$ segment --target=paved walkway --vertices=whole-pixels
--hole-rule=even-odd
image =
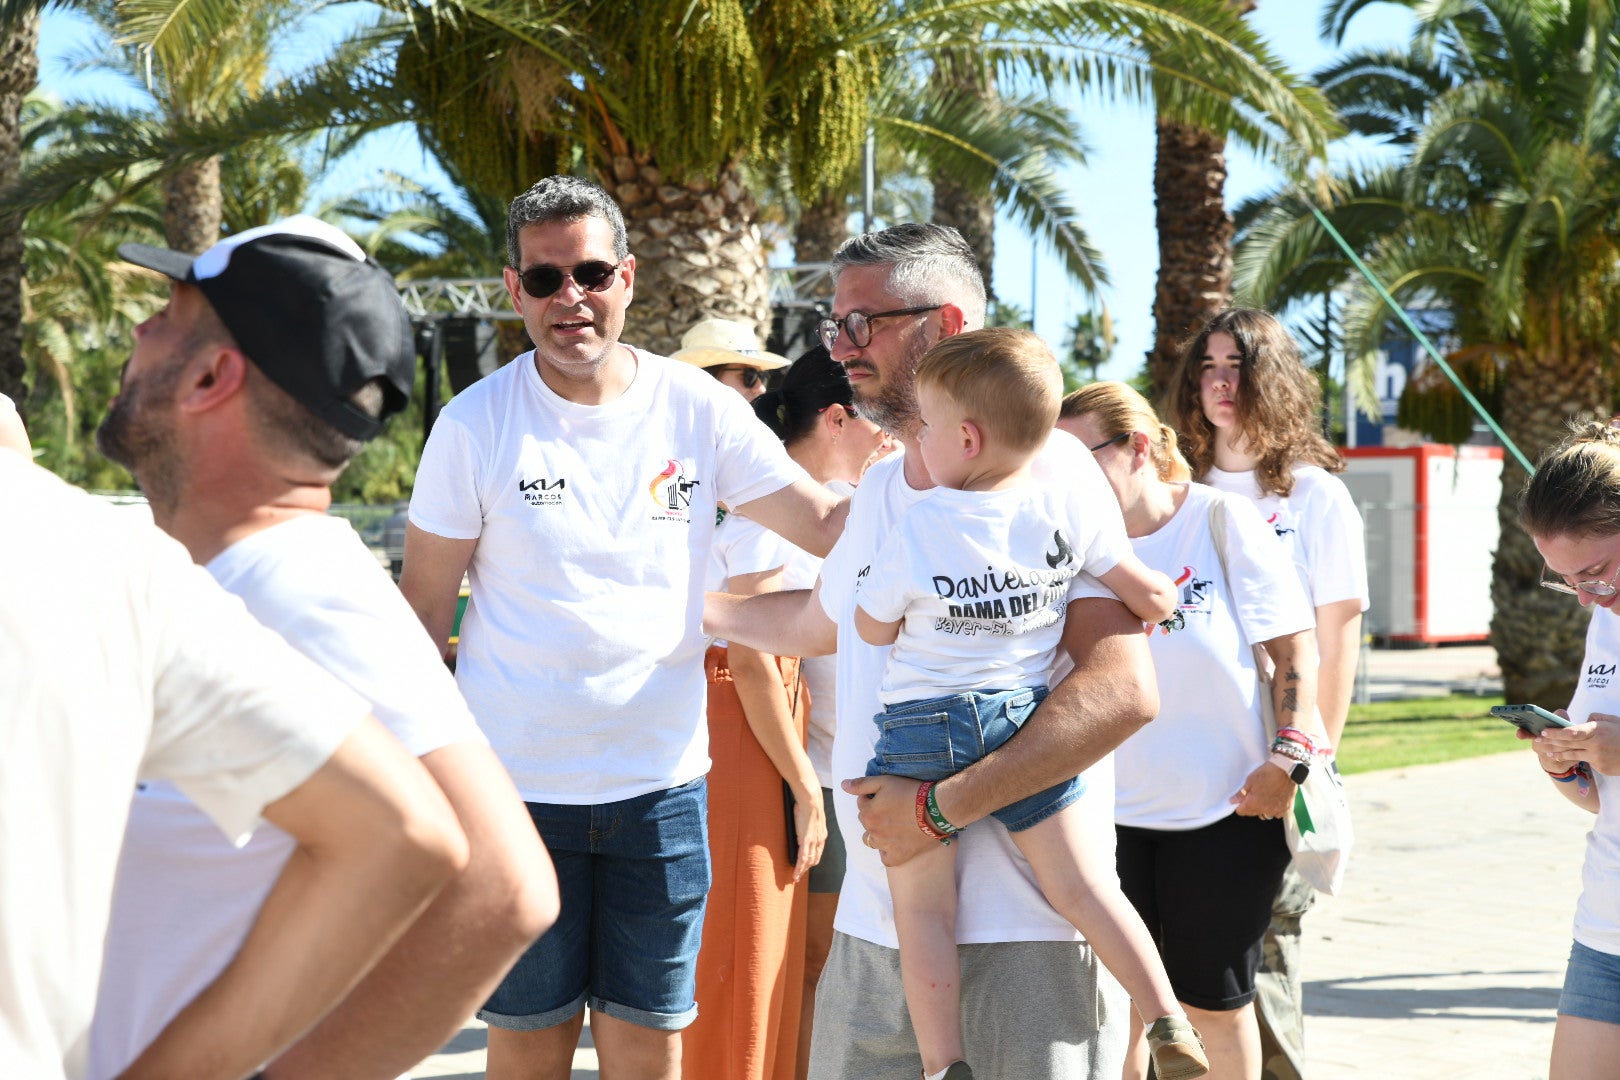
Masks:
[[[1527,749],[1466,761],[1352,776],[1346,780],[1357,825],[1357,846],[1344,896],[1323,898],[1305,923],[1310,1080],[1461,1080],[1533,1080],[1544,1077],[1589,817],[1567,803],[1539,776]],[[1412,696],[1499,687],[1490,650],[1469,647],[1372,653],[1373,696]],[[413,1074],[419,1077],[482,1077],[485,1033],[476,1023]],[[576,1055],[574,1080],[598,1080],[595,1052],[587,1046]]]

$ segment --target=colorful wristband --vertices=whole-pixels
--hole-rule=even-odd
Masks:
[[[929,811],[929,806],[932,796],[933,781],[922,783],[918,789],[916,799],[916,817],[919,828],[924,834],[944,844],[951,843],[949,834],[933,825]]]
[[[949,835],[960,831],[958,827],[949,822],[944,816],[937,803],[935,782],[930,781],[924,784],[920,794],[924,801],[925,810],[928,818],[933,828],[943,835]]]

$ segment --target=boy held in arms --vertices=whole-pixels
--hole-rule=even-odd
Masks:
[[[960,1036],[955,873],[952,827],[933,802],[932,783],[960,771],[1001,745],[1026,721],[1049,691],[1045,679],[1059,646],[1070,581],[1082,571],[1100,579],[1144,622],[1157,623],[1175,613],[1175,589],[1169,578],[1140,563],[1121,534],[1111,537],[1069,491],[1036,483],[1029,465],[1056,423],[1063,386],[1057,363],[1039,336],[999,327],[946,338],[919,360],[914,382],[922,423],[917,441],[935,489],[907,513],[859,583],[856,627],[870,645],[892,645],[880,693],[879,737],[868,775],[893,774],[923,780],[917,803],[918,827],[941,841],[939,849],[888,870],[907,1006],[918,1038],[925,1080],[972,1078]],[[1084,840],[1078,805],[1084,782],[1077,778],[995,812],[1031,865],[1046,900],[1075,926],[1130,994],[1146,1025],[1159,1080],[1181,1080],[1208,1072],[1202,1044],[1176,1000],[1150,934],[1117,885],[1112,853]]]

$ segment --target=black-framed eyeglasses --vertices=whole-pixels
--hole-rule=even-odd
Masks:
[[[1553,591],[1569,595],[1577,595],[1582,592],[1597,598],[1604,598],[1615,595],[1620,590],[1616,583],[1620,578],[1620,565],[1617,565],[1615,572],[1608,581],[1598,580],[1587,580],[1570,583],[1560,574],[1557,580],[1549,580],[1546,576],[1550,569],[1544,563],[1539,585]]]
[[[1093,454],[1100,450],[1128,439],[1135,432],[1129,431],[1125,431],[1103,442],[1087,448]]]
[[[851,312],[841,319],[823,318],[817,323],[817,333],[824,347],[831,352],[842,330],[856,348],[864,348],[870,344],[872,336],[872,323],[880,319],[920,314],[937,310],[945,305],[928,305],[897,309],[875,313]]]
[[[584,290],[590,292],[600,292],[606,290],[612,283],[621,263],[610,263],[599,260],[591,260],[568,267],[560,267],[548,265],[534,265],[520,272],[519,276],[524,292],[536,299],[549,298],[561,289],[565,279],[571,279]]]
[[[752,389],[762,386],[766,380],[765,372],[761,369],[746,365],[736,364],[723,364],[709,367],[705,369],[719,380],[724,372],[738,372],[745,388]]]

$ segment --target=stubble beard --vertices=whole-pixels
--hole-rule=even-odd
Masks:
[[[123,387],[96,430],[95,440],[98,449],[106,458],[130,470],[157,513],[171,509],[178,503],[182,472],[171,427],[155,414],[155,404],[171,397],[184,370],[179,362],[132,381]]]
[[[875,424],[903,442],[914,437],[920,422],[915,389],[915,370],[930,343],[920,337],[910,347],[892,382],[887,380],[875,395],[863,396],[859,386],[855,386],[853,410],[857,416]]]

